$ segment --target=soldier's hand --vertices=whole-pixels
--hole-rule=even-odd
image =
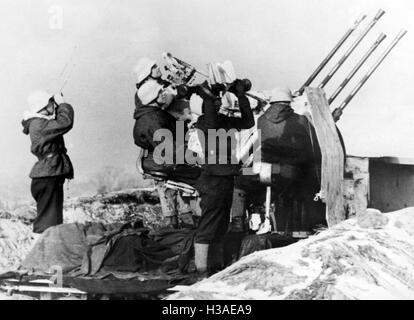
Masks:
[[[337,108],[332,112],[332,116],[334,120],[334,122],[335,122],[339,121],[341,116],[342,116],[343,112],[342,109],[338,108]]]
[[[197,86],[196,93],[204,100],[214,100],[218,99],[218,97],[212,93],[208,83],[206,80],[205,82],[200,85]]]
[[[189,94],[189,88],[185,85],[181,84],[183,85],[180,85],[176,88],[177,92],[177,97],[180,98],[187,98],[187,97]]]
[[[63,96],[64,95],[60,92],[58,93],[56,93],[53,97],[53,99],[58,106],[61,104],[65,103]]]
[[[236,79],[230,86],[228,90],[228,91],[233,93],[237,96],[243,96],[251,87],[251,83],[250,81],[246,79],[244,80]]]
[[[219,96],[220,92],[222,92],[226,90],[226,86],[224,84],[220,83],[216,83],[216,84],[211,85],[211,91],[214,95]]]

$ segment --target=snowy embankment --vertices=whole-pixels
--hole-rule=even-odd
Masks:
[[[147,226],[151,228],[156,228],[162,224],[161,218],[159,200],[157,193],[151,190],[134,189],[89,197],[71,199],[65,200],[64,215],[64,223],[76,223],[96,222],[106,224],[117,222],[124,223],[140,220]],[[27,204],[11,211],[0,210],[0,274],[9,271],[13,271],[17,269],[22,261],[33,247],[40,235],[32,234],[32,223],[36,216],[36,210],[34,205]]]
[[[317,235],[284,248],[273,249],[254,253],[242,259],[228,268],[206,280],[187,288],[178,288],[183,290],[172,295],[168,299],[228,299],[232,300],[251,299],[414,299],[414,207],[386,214],[370,210],[356,218],[345,221],[331,229],[323,231]]]

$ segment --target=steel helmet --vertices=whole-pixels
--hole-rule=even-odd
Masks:
[[[154,80],[148,80],[138,89],[137,94],[143,105],[147,105],[154,101],[158,96],[163,88],[163,86],[156,81]]]
[[[53,96],[53,95],[47,92],[42,90],[39,90],[34,92],[29,96],[27,100],[29,107],[29,111],[32,113],[37,113],[48,105],[49,101]]]
[[[136,72],[137,79],[137,83],[140,83],[148,77],[151,73],[152,68],[156,65],[156,61],[145,57],[140,59],[134,69],[135,74]]]
[[[292,102],[293,100],[293,98],[291,90],[288,88],[275,88],[268,93],[269,99],[269,103],[282,102]]]

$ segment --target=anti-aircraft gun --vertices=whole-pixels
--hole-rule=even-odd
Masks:
[[[335,124],[351,101],[407,32],[403,29],[393,40],[352,90],[343,102],[332,112],[330,108],[349,83],[372,56],[376,50],[386,38],[385,34],[381,33],[340,84],[331,94],[329,98],[326,97],[325,88],[356,49],[363,41],[367,35],[384,15],[385,10],[380,10],[362,31],[332,68],[316,87],[311,86],[333,58],[334,58],[350,37],[360,26],[367,15],[363,15],[355,21],[335,46],[323,60],[300,88],[294,93],[296,106],[300,103],[303,114],[307,115],[315,130],[322,157],[321,169],[319,178],[320,182],[320,192],[315,195],[315,201],[321,201],[326,204],[326,221],[330,227],[344,220],[346,215],[343,196],[344,174],[344,150]],[[277,226],[276,219],[275,204],[272,197],[273,174],[277,173],[277,165],[262,162],[257,165],[253,165],[253,171],[259,175],[260,183],[266,185],[265,221],[272,221],[272,231],[287,230],[284,226]],[[245,152],[251,150],[251,146],[257,140],[252,133],[247,144],[244,148]],[[296,232],[297,237],[305,236],[305,232]],[[317,143],[312,140],[312,144]]]
[[[332,113],[331,108],[338,97],[346,88],[349,83],[373,55],[387,37],[382,32],[328,98],[326,96],[325,89],[340,69],[379,21],[385,14],[385,10],[379,10],[373,19],[369,22],[330,70],[315,87],[313,84],[350,38],[359,28],[367,16],[363,15],[356,20],[339,41],[302,85],[294,94],[296,103],[302,104],[304,112],[309,118],[315,129],[322,155],[321,176],[321,191],[315,196],[315,201],[323,201],[326,205],[326,218],[328,226],[332,226],[345,219],[345,211],[343,201],[343,190],[344,154],[335,124],[340,118],[344,110],[407,32],[405,29],[401,31],[372,65],[367,72],[350,92],[346,99],[335,108]],[[208,79],[210,84],[217,82],[226,84],[233,78],[228,69],[219,64],[210,64],[207,72],[199,71],[190,64],[168,53],[163,56],[166,63],[165,72],[170,75],[168,80],[185,90],[186,87],[194,85],[197,76],[201,76],[204,80]],[[272,220],[272,230],[277,231],[276,219],[272,215],[271,192],[272,178],[272,166],[262,165],[259,174],[261,182],[267,186],[266,205],[266,214],[267,220]],[[250,132],[243,150],[250,153],[258,137],[254,132]],[[268,103],[266,99],[250,91],[246,95],[264,105]],[[242,158],[245,156],[242,151],[238,158]]]
[[[345,211],[343,203],[343,186],[344,156],[335,124],[340,118],[344,110],[398,43],[408,31],[403,30],[397,35],[385,50],[372,65],[367,72],[350,92],[343,102],[331,112],[331,107],[340,94],[385,39],[386,35],[381,33],[365,54],[360,59],[335,90],[327,97],[324,89],[341,67],[385,13],[384,9],[379,11],[323,79],[315,88],[312,84],[354,31],[356,31],[366,15],[359,18],[355,22],[316,69],[309,77],[296,93],[297,99],[302,105],[304,113],[308,115],[315,129],[322,154],[321,183],[321,192],[316,196],[326,204],[326,219],[330,227],[345,219]]]

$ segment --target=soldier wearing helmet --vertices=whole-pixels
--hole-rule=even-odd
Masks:
[[[147,58],[143,58],[139,62],[135,69],[137,80],[137,91],[135,95],[135,107],[134,115],[135,123],[133,131],[134,142],[140,148],[147,151],[147,155],[140,160],[142,171],[150,175],[162,173],[166,178],[174,181],[186,183],[194,186],[200,173],[199,168],[182,163],[178,164],[176,154],[187,147],[183,138],[177,140],[177,121],[187,122],[191,116],[188,113],[189,108],[188,101],[177,99],[175,90],[171,88],[170,83],[167,83],[161,79],[161,72],[155,61]],[[165,220],[169,226],[178,227],[178,214],[172,205],[166,206],[163,212]],[[175,196],[163,195],[166,194],[161,185],[157,187],[159,191],[162,203],[177,203]],[[172,153],[166,153],[162,159],[156,151],[157,146],[162,143],[171,146]],[[159,130],[166,130],[171,133],[162,142],[153,138]],[[181,118],[184,114],[184,110],[186,110],[186,116]]]
[[[37,204],[37,216],[33,225],[33,232],[40,233],[44,232],[47,228],[58,225],[63,223],[63,202],[64,198],[63,187],[65,179],[73,179],[73,167],[67,152],[63,136],[72,129],[74,120],[74,111],[71,105],[64,102],[61,94],[52,95],[44,91],[36,91],[28,99],[29,109],[25,114],[22,122],[24,134],[29,135],[31,140],[31,151],[38,159],[30,173],[30,178],[32,179],[31,192]]]

